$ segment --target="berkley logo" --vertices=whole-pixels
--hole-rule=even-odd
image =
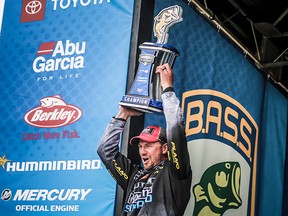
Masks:
[[[46,97],[40,100],[41,105],[27,112],[24,117],[25,122],[30,125],[37,127],[44,128],[53,128],[65,126],[69,125],[79,120],[82,115],[82,111],[78,107],[65,103],[59,95],[52,96]]]

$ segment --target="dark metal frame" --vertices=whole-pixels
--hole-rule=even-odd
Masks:
[[[273,23],[257,22],[250,19],[244,9],[237,4],[235,0],[229,0],[225,2],[217,2],[231,9],[231,15],[226,17],[225,15],[209,4],[208,0],[184,0],[187,4],[191,6],[221,33],[230,39],[231,43],[242,51],[245,57],[261,72],[287,97],[288,95],[288,34],[277,29],[280,21],[288,18],[288,8],[283,8],[283,12],[279,16]]]

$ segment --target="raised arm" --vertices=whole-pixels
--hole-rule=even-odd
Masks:
[[[125,126],[126,120],[131,116],[140,115],[141,113],[120,106],[119,111],[115,117],[111,120],[106,129],[101,139],[98,147],[97,152],[102,161],[109,172],[123,189],[127,189],[126,188],[128,181],[132,166],[131,161],[119,152],[119,148],[120,136]]]
[[[161,85],[163,89],[162,99],[163,103],[163,108],[166,121],[166,128],[168,144],[169,152],[169,156],[168,158],[170,162],[171,170],[172,175],[177,179],[183,179],[188,177],[191,173],[190,162],[187,143],[184,124],[183,119],[182,112],[179,99],[177,98],[173,88],[173,73],[172,69],[168,64],[164,64],[164,65],[157,67],[156,72],[160,74]]]

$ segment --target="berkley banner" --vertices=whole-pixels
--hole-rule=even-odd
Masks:
[[[287,99],[258,71],[252,66],[241,52],[231,45],[221,32],[214,28],[190,6],[181,1],[170,0],[164,1],[155,1],[155,16],[161,9],[177,4],[183,8],[183,21],[172,27],[169,32],[169,44],[177,49],[180,54],[174,65],[174,83],[175,91],[182,103],[183,115],[185,123],[191,165],[193,174],[191,189],[191,198],[184,216],[221,215],[237,216],[250,215],[282,215],[282,203],[287,123]],[[165,128],[165,121],[162,115],[148,114],[145,119],[145,126],[158,123]]]
[[[114,181],[105,169],[96,152],[98,144],[107,124],[118,108],[118,102],[125,93],[133,15],[134,0],[23,0],[11,2],[0,0],[0,30],[2,22],[2,29],[0,37],[1,110],[0,139],[0,214],[5,216],[22,215],[75,215],[80,216],[95,215],[112,216],[114,211],[116,186]]]

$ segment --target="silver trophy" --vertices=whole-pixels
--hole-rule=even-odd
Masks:
[[[179,5],[175,5],[164,9],[160,11],[158,15],[154,19],[154,24],[153,28],[154,32],[154,36],[158,38],[156,43],[149,42],[145,42],[139,46],[141,53],[139,57],[139,64],[135,79],[127,95],[123,96],[119,104],[125,106],[144,112],[150,113],[157,112],[163,112],[162,100],[161,99],[162,89],[160,83],[160,76],[157,74],[155,72],[157,66],[167,63],[172,67],[174,63],[176,58],[179,54],[177,49],[167,44],[169,35],[168,34],[169,28],[175,24],[182,21],[182,9]]]

